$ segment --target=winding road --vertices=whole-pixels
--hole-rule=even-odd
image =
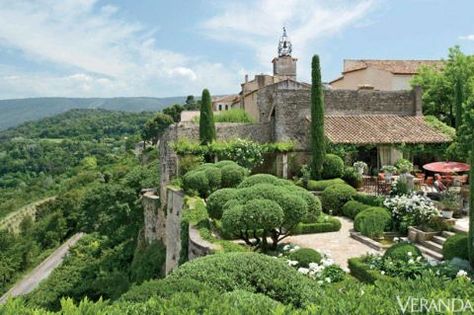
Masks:
[[[77,243],[85,234],[83,233],[77,233],[70,238],[59,247],[47,258],[34,269],[26,275],[19,281],[6,293],[0,298],[0,304],[4,304],[9,297],[14,297],[27,294],[36,288],[42,280],[46,279],[56,267],[60,265],[68,252],[70,247]]]

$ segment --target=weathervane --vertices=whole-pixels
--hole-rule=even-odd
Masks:
[[[280,39],[278,47],[278,56],[280,57],[287,56],[291,56],[292,50],[292,45],[287,35],[285,26],[284,28],[283,26],[283,34],[281,38]]]

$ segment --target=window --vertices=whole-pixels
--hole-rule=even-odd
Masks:
[[[228,105],[226,103],[225,108],[226,112],[228,109]]]
[[[222,104],[219,104],[219,111],[222,111]]]

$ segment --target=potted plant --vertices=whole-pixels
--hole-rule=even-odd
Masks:
[[[394,166],[390,165],[384,165],[381,170],[384,172],[385,176],[384,176],[387,182],[390,182],[393,175],[397,170],[398,169]]]
[[[354,168],[358,171],[360,175],[363,175],[368,168],[368,166],[365,162],[361,161],[356,161],[353,165]]]
[[[448,190],[447,191],[443,193],[441,200],[442,211],[442,216],[447,219],[451,219],[452,218],[455,211],[459,211],[460,209],[460,205],[459,196],[455,193]]]
[[[396,163],[395,166],[398,170],[400,174],[406,174],[412,172],[414,167],[412,163],[408,160],[401,158],[403,159],[399,159]]]

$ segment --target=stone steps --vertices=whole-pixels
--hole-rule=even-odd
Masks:
[[[441,235],[446,238],[450,237],[451,236],[455,235],[455,233],[446,231],[443,231]]]
[[[427,259],[434,259],[439,261],[443,260],[443,255],[440,253],[424,246],[425,245],[420,244],[416,244],[416,245]]]
[[[443,245],[447,239],[447,238],[440,236],[434,236],[432,239],[432,241],[438,244]]]
[[[442,255],[442,245],[439,244],[432,241],[421,241],[420,244],[425,247]]]

